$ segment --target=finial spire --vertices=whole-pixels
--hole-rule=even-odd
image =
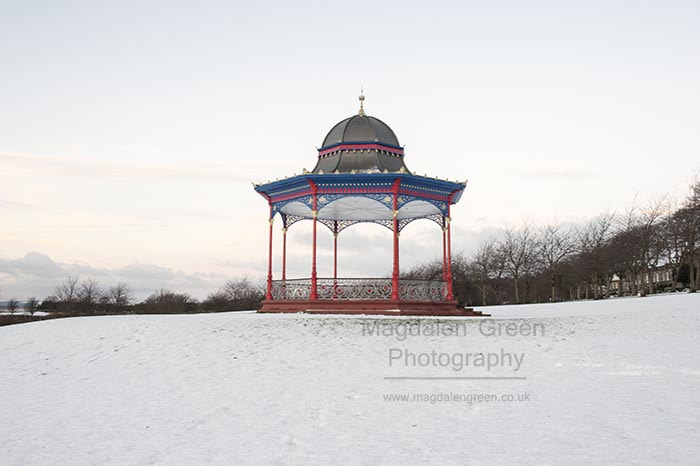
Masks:
[[[365,112],[363,106],[365,98],[363,90],[363,86],[361,86],[361,93],[359,97],[360,104],[360,108],[358,114],[361,116],[365,116]]]

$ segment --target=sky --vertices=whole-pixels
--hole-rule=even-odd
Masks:
[[[509,225],[583,221],[601,212],[623,209],[637,199],[681,195],[700,168],[700,3],[679,1],[387,2],[134,2],[0,1],[0,299],[45,296],[69,274],[95,278],[105,287],[125,280],[139,299],[162,286],[203,298],[230,278],[245,277],[261,281],[266,272],[267,206],[251,185],[314,168],[317,148],[332,125],[357,112],[360,86],[364,86],[366,112],[391,125],[405,149],[407,165],[414,173],[470,182],[453,215],[453,250],[470,254],[482,239]],[[391,270],[391,233],[382,227],[365,225],[348,229],[339,237],[340,276],[384,276]],[[441,255],[441,233],[433,223],[412,223],[401,236],[401,263],[404,268]],[[289,277],[310,275],[310,222],[301,222],[289,231]],[[319,275],[332,272],[332,236],[324,230],[319,237]],[[279,274],[279,242],[275,242],[275,274]]]

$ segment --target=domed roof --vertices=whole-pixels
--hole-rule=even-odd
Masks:
[[[404,152],[395,133],[389,126],[379,119],[365,114],[363,106],[364,95],[360,95],[361,104],[358,114],[345,119],[333,126],[324,139],[322,146],[319,150],[318,161],[312,173],[338,173],[361,172],[365,173],[388,172],[409,172],[403,161]]]
[[[323,141],[322,148],[341,143],[350,142],[381,143],[396,147],[400,147],[398,139],[392,129],[386,124],[377,118],[362,114],[358,114],[343,120],[335,125],[328,133]]]

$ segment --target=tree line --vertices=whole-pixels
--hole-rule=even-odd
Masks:
[[[264,287],[247,279],[230,280],[220,289],[212,293],[201,302],[187,293],[179,293],[164,289],[155,292],[142,301],[136,302],[127,283],[121,283],[104,289],[94,278],[82,280],[77,276],[70,276],[55,287],[53,294],[47,297],[40,303],[33,297],[26,301],[25,307],[32,315],[38,310],[67,316],[72,315],[139,314],[175,314],[205,312],[216,312],[257,309],[264,296]],[[33,305],[30,312],[27,307],[31,301]],[[11,309],[7,309],[13,312],[18,306]]]
[[[610,213],[601,214],[582,225],[553,224],[537,227],[527,223],[517,228],[506,228],[482,242],[471,256],[457,254],[452,261],[454,289],[457,301],[469,305],[491,305],[517,303],[549,302],[608,297],[614,295],[644,295],[687,288],[691,293],[700,288],[700,181],[691,185],[689,195],[673,208],[666,197],[649,202],[645,207],[632,207],[622,214]],[[435,260],[416,266],[401,275],[407,278],[442,279],[442,260]],[[656,278],[659,270],[665,270],[668,277],[661,281]]]

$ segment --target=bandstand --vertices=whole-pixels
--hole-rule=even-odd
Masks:
[[[451,206],[459,201],[467,184],[411,174],[404,162],[404,151],[392,129],[380,120],[364,113],[364,98],[361,94],[359,113],[334,125],[323,141],[315,168],[310,172],[255,186],[255,190],[267,200],[269,208],[269,244],[266,295],[259,312],[315,312],[320,313],[438,315],[480,315],[468,309],[459,309],[454,298],[451,259]],[[339,234],[347,228],[358,223],[374,223],[390,229],[393,234],[393,260],[391,278],[344,278],[337,275]],[[411,221],[428,218],[440,227],[442,234],[442,280],[401,279],[399,272],[400,233]],[[287,230],[304,219],[312,222],[312,234],[310,240],[310,276],[306,278],[287,278],[286,270]],[[319,224],[329,228],[333,235],[333,277],[317,277],[317,229]],[[280,279],[273,278],[273,223],[278,216],[281,220],[282,254]]]

